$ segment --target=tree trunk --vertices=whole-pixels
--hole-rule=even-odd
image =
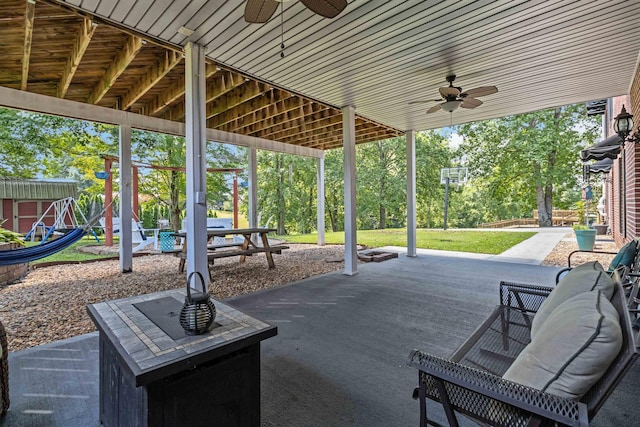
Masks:
[[[276,194],[278,202],[277,234],[282,235],[286,235],[285,223],[286,219],[285,204],[283,190],[285,179],[285,173],[283,167],[283,159],[281,154],[276,154],[276,170],[279,171],[278,184]]]
[[[380,203],[379,208],[379,229],[385,229],[386,227],[386,209],[384,205]]]
[[[172,228],[176,233],[181,227],[180,217],[181,209],[179,203],[179,198],[180,192],[178,186],[179,171],[170,171],[170,181],[169,185],[170,189],[170,219]]]
[[[553,225],[552,216],[552,183],[545,186],[536,186],[536,194],[538,214],[538,223],[539,227],[550,227]]]
[[[328,196],[324,196],[327,201],[326,205],[327,207],[327,212],[329,216],[331,228],[331,232],[335,232],[339,231],[338,228],[337,217],[338,213],[337,210],[336,205],[334,202],[333,204],[329,203],[329,201]]]

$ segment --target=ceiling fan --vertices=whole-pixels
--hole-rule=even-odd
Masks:
[[[487,86],[479,87],[463,92],[461,87],[457,87],[453,86],[456,76],[452,74],[446,77],[447,82],[449,82],[449,86],[440,87],[439,91],[442,98],[435,100],[413,101],[408,104],[416,104],[427,103],[435,101],[440,103],[428,109],[427,114],[442,110],[451,113],[459,107],[471,109],[476,108],[484,103],[475,97],[490,95],[499,92],[496,86]]]
[[[264,23],[268,21],[274,13],[278,6],[278,3],[285,2],[291,0],[247,0],[244,13],[244,18],[246,22],[253,23]],[[305,6],[313,12],[326,18],[334,18],[346,8],[347,4],[347,0],[300,0]]]

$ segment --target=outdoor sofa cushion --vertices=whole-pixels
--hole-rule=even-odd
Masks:
[[[619,316],[615,308],[603,292],[599,291],[583,292],[571,298],[557,307],[544,323],[529,345],[525,347],[504,375],[503,378],[566,398],[576,400],[582,397],[604,374],[619,352],[623,342]]]
[[[623,246],[618,252],[608,267],[608,271],[611,272],[616,269],[619,265],[630,266],[634,259],[636,254],[637,248],[637,243],[634,239]]]
[[[555,309],[563,303],[573,297],[582,293],[597,290],[601,290],[607,299],[611,299],[614,289],[614,281],[604,270],[601,264],[597,261],[593,261],[576,266],[564,276],[542,304],[533,319],[531,329],[531,340],[537,335],[538,331]]]

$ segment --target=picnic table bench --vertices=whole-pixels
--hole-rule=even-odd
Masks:
[[[210,274],[215,259],[239,256],[240,258],[239,263],[245,262],[247,256],[251,256],[257,253],[264,253],[267,260],[269,269],[275,268],[275,264],[272,255],[275,254],[281,254],[283,250],[290,248],[284,245],[270,246],[267,236],[269,232],[275,231],[275,229],[265,228],[248,228],[244,229],[208,229],[207,234],[209,241],[215,237],[238,236],[243,236],[242,242],[233,242],[221,244],[207,245],[207,257],[210,268]],[[180,259],[179,266],[179,271],[184,272],[185,265],[188,254],[186,250],[186,233],[176,233],[174,236],[184,238],[182,248],[164,251],[166,253],[173,253]],[[257,245],[250,239],[253,234],[259,234],[262,246]]]
[[[420,425],[438,424],[427,416],[427,398],[442,404],[449,425],[458,426],[456,412],[463,414],[484,425],[516,426],[535,425],[562,425],[587,426],[596,414],[638,355],[636,340],[621,283],[615,281],[610,301],[606,301],[611,288],[591,291],[590,286],[577,286],[582,289],[570,296],[577,285],[567,280],[568,274],[556,288],[545,287],[504,282],[500,282],[500,304],[466,341],[447,359],[416,350],[410,353],[408,365],[419,369],[419,386],[413,393],[420,403]],[[601,273],[596,281],[612,280]],[[586,335],[591,333],[589,327],[594,330],[591,342]],[[612,343],[620,339],[619,351]],[[621,332],[615,331],[617,321]],[[588,361],[591,354],[599,355]],[[611,359],[610,363],[599,356]],[[581,344],[584,338],[588,344]]]

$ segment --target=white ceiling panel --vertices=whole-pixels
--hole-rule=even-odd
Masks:
[[[202,43],[211,59],[281,87],[335,106],[354,105],[359,114],[400,130],[437,128],[453,124],[526,112],[570,103],[594,100],[627,93],[635,70],[640,49],[640,34],[635,23],[640,22],[640,2],[617,0],[464,0],[458,1],[422,0],[350,0],[346,10],[332,20],[315,15],[298,1],[284,3],[284,14],[279,8],[268,23],[248,24],[243,20],[244,1],[170,0],[137,1],[129,0],[63,0],[68,4],[166,42],[183,46],[189,41]],[[409,101],[437,99],[439,86],[446,86],[445,77],[451,73],[458,75],[454,85],[469,89],[479,86],[496,85],[500,93],[481,98],[484,104],[473,110],[458,109],[452,115],[441,111],[427,115],[424,111],[437,102],[409,106]],[[195,31],[190,37],[177,33],[182,25]],[[284,59],[279,55],[282,34],[286,48]]]

